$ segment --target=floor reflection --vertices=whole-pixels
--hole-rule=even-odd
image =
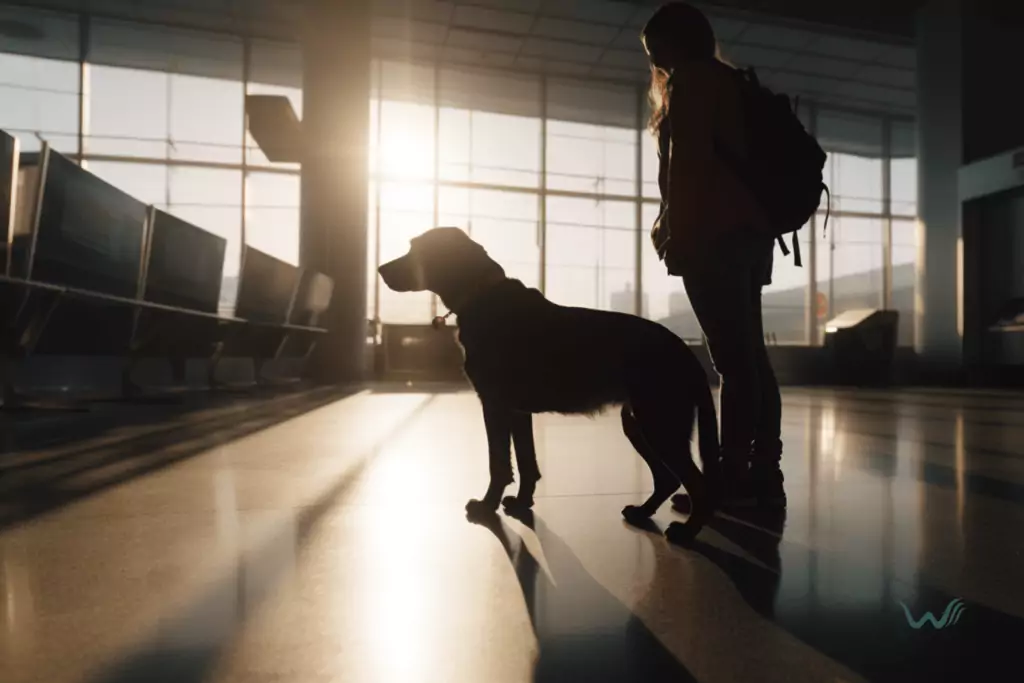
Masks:
[[[534,683],[574,681],[593,683],[620,683],[635,681],[662,681],[683,682],[696,680],[639,618],[593,578],[564,541],[550,531],[543,521],[531,513],[526,513],[519,520],[537,536],[550,576],[530,551],[525,540],[498,516],[473,521],[490,530],[498,539],[513,565],[530,617],[538,643],[539,653],[534,670]]]
[[[21,442],[0,465],[0,683],[249,682],[343,680],[361,683],[515,683],[675,681],[780,683],[1015,680],[1024,628],[1024,473],[1022,399],[976,396],[787,390],[784,467],[789,498],[787,515],[735,511],[719,513],[690,550],[667,545],[659,529],[677,518],[665,507],[646,531],[623,527],[618,510],[647,496],[650,478],[611,414],[586,421],[558,416],[537,418],[538,448],[545,475],[534,520],[497,516],[480,528],[465,522],[462,505],[487,480],[486,435],[475,396],[366,393],[323,407],[295,396],[296,420],[281,402],[262,410],[235,407],[186,415],[192,429],[179,429],[175,418],[104,433],[101,440],[32,448]]]
[[[433,397],[426,397],[387,436],[378,447],[353,464],[315,499],[297,510],[293,517],[278,526],[277,532],[251,552],[241,554],[231,573],[225,575],[192,601],[184,610],[165,619],[160,628],[130,652],[89,679],[89,683],[199,683],[210,679],[226,648],[241,631],[248,619],[274,594],[282,580],[293,575],[305,549],[330,511],[341,505],[358,487],[368,467],[375,459],[385,444],[400,437],[431,404]]]
[[[90,683],[199,683],[209,679],[225,648],[252,615],[277,588],[280,581],[293,572],[305,545],[327,512],[342,501],[354,488],[366,466],[366,460],[356,465],[307,508],[303,508],[292,524],[284,525],[254,553],[243,555],[233,574],[225,576],[192,602],[184,611],[165,620],[160,629],[126,656],[90,679]]]
[[[845,554],[813,549],[783,540],[784,517],[751,512],[733,516],[719,515],[710,526],[749,554],[757,563],[698,539],[693,548],[725,571],[751,608],[821,653],[850,668],[870,681],[895,683],[912,680],[1003,680],[1000,674],[1018,666],[1017,644],[1024,639],[1024,619],[979,604],[964,600],[959,621],[940,619],[950,604],[959,598],[921,582],[903,582],[886,572],[880,575]],[[878,585],[867,585],[862,579],[877,579]],[[922,619],[927,612],[934,613],[935,621]],[[907,610],[914,616],[908,622]]]

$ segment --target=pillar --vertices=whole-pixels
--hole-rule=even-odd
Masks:
[[[962,36],[960,0],[934,0],[919,12],[917,19],[918,195],[918,254],[916,270],[915,345],[922,358],[930,361],[959,363],[962,342],[957,329],[957,247],[960,236],[960,204],[958,194],[958,172],[962,162]]]
[[[359,381],[364,377],[367,328],[367,216],[369,125],[369,103],[371,92],[370,0],[310,0],[304,4],[303,47],[304,68],[303,101],[303,157],[301,179],[300,259],[303,266],[314,268],[334,278],[334,292],[331,306],[322,322],[329,331],[327,338],[318,344],[311,359],[310,376],[318,381],[337,382]]]

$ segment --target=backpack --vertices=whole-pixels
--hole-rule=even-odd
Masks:
[[[823,170],[827,157],[817,140],[806,131],[796,112],[797,103],[784,94],[778,94],[761,85],[753,69],[737,70],[743,102],[748,154],[742,159],[722,145],[716,145],[717,152],[738,174],[768,214],[772,228],[772,236],[776,238],[784,255],[791,253],[784,240],[785,235],[792,233],[794,263],[802,267],[797,231],[807,223],[820,206],[822,189],[828,197],[825,221],[827,227],[831,202],[829,189],[823,181]]]

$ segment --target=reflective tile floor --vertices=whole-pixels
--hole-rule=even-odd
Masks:
[[[543,479],[533,520],[501,519],[487,527],[466,522],[462,504],[486,486],[485,436],[477,402],[469,393],[394,391],[378,388],[343,395],[324,391],[221,405],[185,414],[158,407],[116,414],[102,426],[93,417],[6,430],[0,468],[0,682],[432,682],[445,683],[657,681],[1019,681],[1024,626],[1024,395],[988,392],[786,390],[784,461],[790,504],[786,520],[763,514],[719,515],[691,550],[671,547],[654,531],[629,528],[618,517],[622,505],[642,499],[651,482],[621,433],[616,413],[594,419],[545,416],[535,421]],[[662,529],[676,517],[667,507],[655,519]]]

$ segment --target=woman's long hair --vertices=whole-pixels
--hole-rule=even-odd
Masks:
[[[670,95],[669,81],[673,70],[679,60],[704,60],[712,58],[727,64],[723,58],[712,27],[706,16],[699,10],[685,2],[669,2],[656,11],[642,31],[642,40],[651,58],[651,80],[648,97],[651,113],[648,125],[650,131],[656,136],[667,114]],[[652,46],[659,55],[658,61],[651,50]],[[671,52],[666,54],[666,48],[671,44]]]
[[[668,114],[668,105],[670,97],[669,79],[671,75],[666,69],[650,64],[651,77],[647,95],[648,102],[651,113],[648,122],[648,131],[657,138],[660,130],[661,124]],[[732,68],[737,68],[734,64],[724,57],[721,51],[720,45],[716,45],[714,58],[718,61]]]
[[[651,112],[648,123],[648,131],[657,138],[663,121],[667,115],[668,111],[669,92],[668,83],[670,75],[667,71],[652,64],[650,84],[648,91],[648,102]]]

